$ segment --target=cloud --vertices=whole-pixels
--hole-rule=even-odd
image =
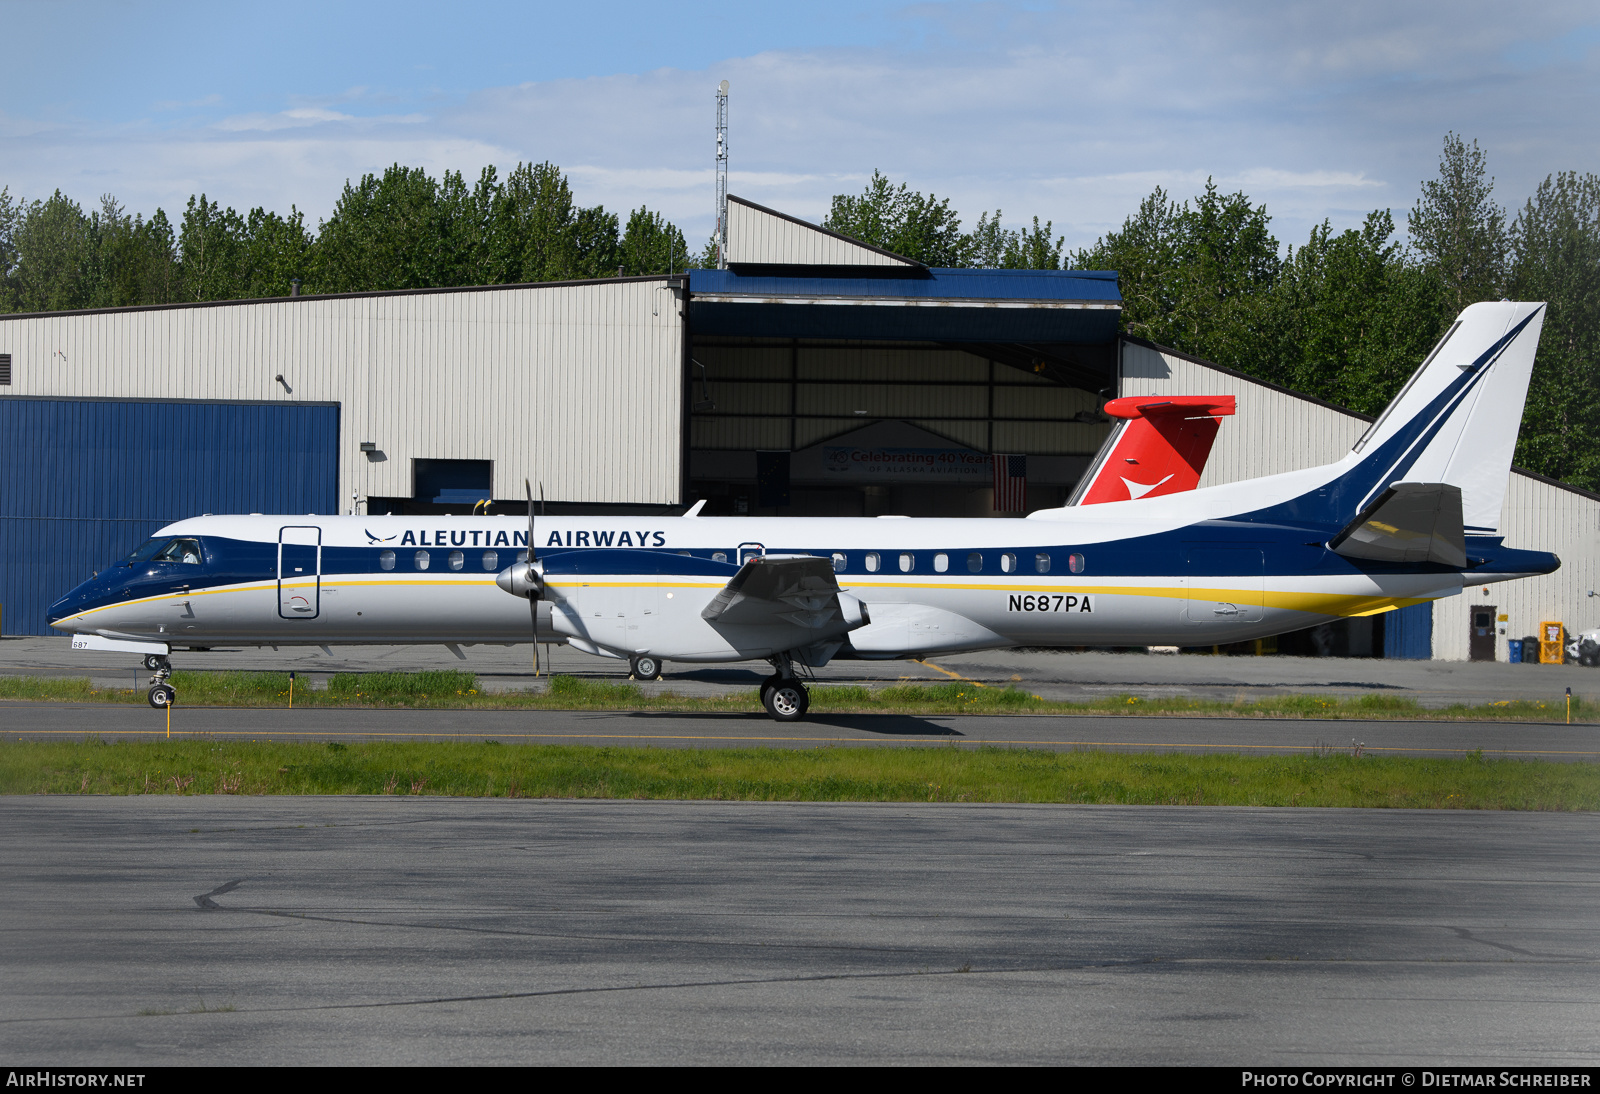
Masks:
[[[1297,242],[1326,217],[1339,229],[1357,224],[1373,208],[1407,209],[1436,166],[1443,133],[1454,130],[1486,147],[1501,201],[1516,205],[1552,170],[1600,170],[1600,36],[1591,6],[1554,0],[1506,20],[1503,6],[1476,0],[1447,5],[1360,0],[1345,4],[1069,2],[1040,12],[998,4],[921,5],[914,10],[923,30],[878,47],[771,50],[733,58],[697,71],[672,69],[496,86],[407,103],[412,112],[362,115],[382,100],[363,86],[332,96],[286,93],[282,110],[234,114],[220,121],[114,127],[0,116],[0,145],[13,193],[42,194],[58,186],[82,199],[110,189],[132,209],[174,208],[200,189],[236,207],[298,205],[314,218],[328,214],[344,181],[397,162],[474,176],[485,165],[550,160],[566,168],[580,201],[623,211],[644,203],[676,220],[696,246],[712,228],[712,100],[718,79],[731,80],[731,190],[743,196],[816,221],[836,193],[858,191],[874,169],[951,200],[967,221],[999,207],[1012,224],[1036,214],[1077,246],[1116,226],[1158,184],[1180,201],[1197,193],[1208,177],[1267,205],[1280,241]],[[465,75],[443,73],[458,88]]]
[[[414,125],[426,122],[429,118],[425,114],[358,116],[317,107],[300,107],[272,114],[257,114],[241,115],[225,118],[215,124],[215,128],[231,132],[259,131],[264,132],[294,128],[306,128],[334,122],[357,123],[369,127],[391,124]]]

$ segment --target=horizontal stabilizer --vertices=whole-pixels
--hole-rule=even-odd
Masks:
[[[807,630],[841,633],[866,621],[859,600],[840,592],[829,557],[777,557],[763,556],[749,558],[723,589],[718,592],[700,614],[710,623],[760,625],[787,624]]]
[[[1464,538],[1462,492],[1458,486],[1444,483],[1394,483],[1329,543],[1331,549],[1342,556],[1392,562],[1417,563],[1430,562],[1454,568],[1467,567]]]

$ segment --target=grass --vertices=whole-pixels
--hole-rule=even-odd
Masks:
[[[1158,714],[1348,719],[1421,719],[1562,720],[1567,715],[1564,699],[1520,700],[1426,708],[1411,698],[1378,693],[1346,698],[1296,694],[1229,701],[1180,697],[1145,697],[1129,694],[1077,702],[1047,700],[1014,686],[998,687],[963,681],[870,688],[853,685],[815,685],[811,690],[811,709],[818,713],[977,714]],[[473,674],[456,670],[409,673],[343,673],[330,675],[326,689],[313,690],[301,681],[294,691],[294,705],[325,707],[488,709],[640,710],[707,712],[759,712],[758,691],[743,688],[720,696],[684,696],[668,690],[649,692],[634,684],[556,674],[538,690],[482,693]],[[171,678],[182,706],[288,706],[290,681],[287,672],[175,672]],[[145,703],[144,690],[93,687],[87,678],[0,676],[0,700]],[[1600,722],[1600,704],[1573,697],[1573,721]]]
[[[1093,803],[1495,809],[1574,811],[1600,809],[1600,764],[1495,759],[1476,754],[1461,758],[1358,757],[1329,747],[1294,756],[1199,755],[956,749],[951,747],[691,750],[439,742],[303,743],[199,740],[195,741],[0,741],[0,794],[335,794],[764,801]]]

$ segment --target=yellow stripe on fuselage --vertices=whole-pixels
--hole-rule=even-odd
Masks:
[[[1016,594],[1089,594],[1206,601],[1228,601],[1334,617],[1361,617],[1430,602],[1428,598],[1393,597],[1381,593],[1367,594],[1226,588],[1184,588],[1167,585],[1149,586],[1070,584],[894,581],[888,580],[851,581],[846,588],[862,590],[886,590],[989,591]],[[238,592],[319,587],[316,579],[301,579],[290,582],[266,581],[180,592],[115,602],[66,616],[61,622],[86,619],[98,613],[149,604],[181,602],[193,598]],[[344,587],[437,586],[482,586],[495,584],[493,577],[383,578],[341,578],[337,581],[322,579],[320,587],[330,590]],[[550,582],[551,589],[609,588],[624,589],[722,589],[724,583],[697,581],[616,581]]]

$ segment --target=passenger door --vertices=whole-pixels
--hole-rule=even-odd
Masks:
[[[278,549],[278,615],[286,619],[316,619],[320,611],[320,526],[287,526],[280,529]]]

